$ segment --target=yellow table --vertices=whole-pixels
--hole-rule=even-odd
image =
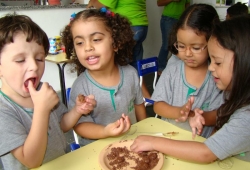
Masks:
[[[68,63],[72,60],[66,58],[66,54],[64,53],[58,53],[60,54],[52,55],[48,55],[45,59],[46,61],[51,62],[57,64],[59,71],[59,75],[61,91],[62,101],[67,107],[66,91],[65,82],[64,69],[67,63]]]
[[[88,145],[60,157],[45,164],[36,169],[39,170],[101,170],[98,161],[98,157],[100,152],[103,148],[111,143],[115,142],[120,140],[124,136],[119,136],[121,137],[103,139],[99,140]],[[186,131],[179,128],[173,125],[161,120],[157,118],[148,118],[133,125],[132,124],[132,129],[135,125],[137,127],[137,131],[133,135],[127,136],[131,139],[136,137],[144,132],[154,133],[161,132],[179,132],[179,134],[171,137],[172,139],[183,140],[192,140],[191,132]],[[186,169],[195,170],[222,170],[225,168],[221,168],[218,161],[210,164],[201,164],[188,162],[181,160],[176,159],[165,155],[164,164],[161,170],[188,170]],[[245,170],[250,169],[250,163],[248,162],[242,161],[235,158],[229,158],[233,162],[233,166],[229,170]],[[205,139],[201,137],[196,137],[196,141],[204,141]]]

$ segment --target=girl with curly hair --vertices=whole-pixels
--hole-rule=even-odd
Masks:
[[[128,20],[118,14],[111,12],[104,7],[99,10],[95,9],[90,9],[79,12],[71,22],[67,25],[62,33],[62,41],[66,48],[66,52],[67,56],[72,58],[79,76],[73,84],[71,90],[69,105],[69,109],[75,105],[75,100],[80,93],[86,96],[93,94],[97,103],[96,107],[89,115],[81,117],[74,129],[80,137],[79,140],[80,145],[85,145],[97,139],[120,135],[128,130],[131,124],[146,118],[146,114],[141,89],[139,85],[139,80],[137,72],[129,63],[132,59],[132,50],[134,45],[133,34]]]

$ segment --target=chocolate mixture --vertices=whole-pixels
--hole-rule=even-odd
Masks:
[[[150,170],[154,168],[158,163],[159,160],[157,152],[142,152],[138,154],[128,150],[127,147],[113,147],[115,148],[111,148],[111,152],[107,155],[108,161],[109,159],[109,165],[111,166],[112,170],[120,170],[128,166],[129,166],[129,164],[128,160],[132,160],[136,163],[136,167],[132,167],[132,169],[139,170]]]
[[[78,97],[80,102],[83,103],[85,102],[85,96],[81,94],[79,94]]]

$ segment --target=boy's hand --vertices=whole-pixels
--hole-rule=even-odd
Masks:
[[[192,138],[194,139],[196,135],[196,134],[200,135],[202,131],[203,127],[204,123],[205,125],[205,120],[203,116],[202,117],[203,112],[204,111],[198,108],[197,107],[194,111],[195,115],[194,117],[190,117],[189,120],[190,127],[192,128]]]
[[[154,150],[153,145],[153,140],[156,138],[152,136],[148,136],[142,135],[143,136],[138,136],[134,141],[132,145],[130,147],[131,151],[139,153],[138,152],[146,151],[150,151]]]
[[[59,101],[59,98],[57,94],[51,86],[46,82],[43,83],[42,86],[39,91],[36,91],[36,90],[33,85],[32,81],[29,81],[28,83],[28,87],[30,95],[34,105],[34,110],[35,108],[39,110],[48,111],[49,114],[51,111]]]
[[[89,114],[94,108],[96,105],[96,101],[93,95],[90,95],[85,97],[85,101],[84,102],[82,101],[81,100],[79,95],[76,99],[76,111],[78,114],[85,115]]]
[[[192,106],[194,102],[194,98],[192,95],[188,100],[186,104],[180,108],[180,115],[179,113],[180,117],[177,119],[174,120],[177,122],[184,122],[186,121],[191,110]]]
[[[108,124],[104,129],[104,133],[107,134],[104,136],[117,136],[124,133],[129,130],[129,129],[131,125],[129,117],[124,115],[123,113],[122,116],[120,119],[113,123]]]

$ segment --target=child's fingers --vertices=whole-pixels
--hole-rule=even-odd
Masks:
[[[192,138],[194,141],[196,134],[196,128],[194,127],[192,127]]]
[[[117,121],[119,122],[118,126],[116,126],[117,132],[118,134],[122,132],[124,128],[125,124],[124,126],[124,122],[123,118],[121,118]]]
[[[125,132],[130,129],[131,124],[130,121],[129,117],[127,116],[125,116],[124,123],[124,127],[123,132]]]
[[[36,90],[33,85],[32,81],[29,80],[28,83],[28,88],[31,95],[35,93]]]
[[[194,96],[191,96],[190,99],[190,104],[193,105],[194,101]]]
[[[198,131],[199,132],[201,132],[203,128],[203,124],[200,123],[202,122],[198,122],[196,128]]]
[[[205,123],[205,119],[203,117],[201,120],[202,125],[206,124]]]
[[[86,102],[88,105],[92,105],[94,108],[96,105],[96,101],[94,95],[90,95],[86,97]]]
[[[95,99],[94,95],[90,95],[86,97],[90,98],[88,99]]]

